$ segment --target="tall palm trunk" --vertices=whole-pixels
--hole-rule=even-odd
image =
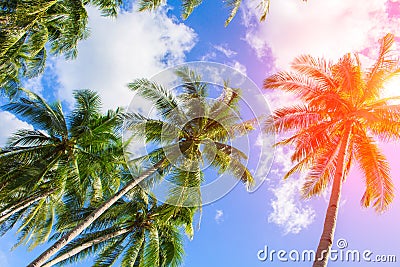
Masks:
[[[27,266],[29,267],[40,267],[62,248],[85,230],[92,223],[100,216],[118,200],[132,189],[139,183],[157,171],[162,164],[166,159],[162,159],[156,164],[145,172],[142,175],[128,183],[128,184],[112,197],[101,205],[73,229],[67,234],[61,238],[49,248],[45,251],[38,257]]]
[[[95,245],[103,242],[113,238],[127,233],[133,230],[133,226],[128,228],[122,229],[118,231],[114,232],[108,234],[92,240],[85,243],[75,248],[44,264],[42,267],[49,267],[54,265],[77,254],[83,250]]]
[[[333,243],[334,237],[334,233],[336,226],[337,217],[341,191],[342,187],[342,183],[345,175],[346,157],[348,149],[351,131],[351,124],[346,124],[343,135],[344,138],[341,143],[338,153],[338,158],[337,167],[333,178],[333,182],[331,194],[325,218],[323,230],[318,247],[316,252],[316,256],[314,260],[313,267],[326,267],[328,262],[330,251]]]

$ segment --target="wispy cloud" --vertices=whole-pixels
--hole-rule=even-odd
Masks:
[[[223,44],[213,45],[210,50],[209,52],[208,52],[199,59],[203,61],[215,60],[223,62],[228,65],[242,73],[246,75],[247,71],[247,70],[246,66],[239,62],[238,60],[234,59],[235,57],[238,53],[229,48],[228,44],[224,43]]]
[[[155,13],[146,12],[142,13],[136,12],[121,14],[117,20],[102,17],[96,10],[90,9],[89,24],[91,28],[91,35],[89,39],[80,43],[78,58],[72,61],[66,61],[62,59],[56,59],[55,68],[60,85],[59,96],[63,99],[72,102],[72,96],[71,91],[78,89],[87,88],[98,91],[102,97],[105,108],[114,108],[120,105],[124,106],[128,105],[133,95],[125,86],[136,78],[151,77],[166,67],[183,62],[186,54],[195,45],[197,38],[195,32],[183,23],[179,23],[173,18],[168,17],[165,8]],[[137,103],[138,109],[142,103]]]
[[[299,198],[303,180],[294,178],[289,178],[286,180],[281,182],[275,188],[271,189],[275,197],[271,202],[271,205],[274,211],[268,216],[268,221],[274,223],[283,228],[285,234],[291,233],[296,234],[305,228],[306,228],[315,220],[315,212],[312,207],[303,203]]]
[[[214,48],[218,51],[225,55],[227,58],[231,58],[236,55],[237,55],[237,52],[232,50],[228,47],[228,44],[221,44],[219,45],[214,45]]]
[[[223,217],[224,213],[223,210],[216,210],[216,213],[214,219],[216,222],[218,224],[222,223],[224,221]]]
[[[315,211],[312,206],[301,200],[301,188],[304,182],[304,178],[295,177],[291,177],[285,180],[282,180],[283,176],[291,169],[293,165],[290,159],[290,156],[292,152],[290,149],[279,146],[275,149],[274,158],[274,162],[269,175],[281,180],[275,185],[269,180],[270,189],[275,197],[270,202],[273,212],[268,216],[268,221],[277,225],[283,229],[284,234],[290,234],[288,233],[296,234],[309,226],[315,220]]]
[[[255,146],[260,148],[260,153],[257,167],[255,171],[254,178],[261,183],[261,182],[270,180],[269,175],[272,170],[271,171],[271,166],[274,159],[274,155],[275,153],[273,148],[272,147],[275,142],[276,142],[275,137],[274,135],[269,135],[261,133],[259,133],[256,140],[254,144]]]
[[[297,0],[277,1],[271,4],[270,12],[265,22],[260,24],[251,22],[255,19],[256,9],[251,0],[244,8],[243,22],[247,27],[246,40],[255,51],[260,58],[267,56],[275,59],[275,65],[279,68],[287,68],[292,59],[301,54],[311,54],[315,56],[324,56],[328,58],[335,59],[348,52],[359,51],[369,47],[378,39],[388,32],[396,32],[400,21],[398,17],[390,16],[387,9],[386,0],[376,0],[366,1],[362,0],[312,1],[305,2]]]
[[[246,66],[242,64],[238,61],[237,60],[233,60],[233,61],[228,63],[228,65],[245,75],[247,74],[247,70]]]
[[[42,80],[42,76],[38,76],[40,77],[36,77],[28,79],[23,82],[23,87],[28,89],[33,92],[40,95],[43,89]]]
[[[22,121],[17,118],[12,114],[8,112],[2,111],[0,111],[0,120],[2,124],[5,127],[0,127],[0,147],[4,146],[7,140],[11,135],[13,133],[17,130],[20,129],[32,129],[32,126],[27,123]],[[0,264],[0,266],[4,266],[2,265]]]

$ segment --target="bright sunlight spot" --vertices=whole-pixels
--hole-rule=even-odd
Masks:
[[[395,77],[389,80],[385,83],[384,89],[382,93],[382,98],[393,97],[399,97],[399,99],[391,101],[393,105],[394,104],[400,104],[400,75]]]

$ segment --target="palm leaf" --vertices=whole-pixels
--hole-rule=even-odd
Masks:
[[[165,3],[165,0],[139,0],[138,5],[139,5],[139,9],[137,10],[142,11],[148,10],[152,11],[156,9],[160,6]]]
[[[177,101],[172,93],[167,90],[161,86],[151,81],[144,79],[136,79],[133,83],[129,83],[128,87],[133,91],[137,93],[144,98],[151,101],[155,106],[162,116],[165,116],[174,110],[178,105]]]
[[[366,178],[366,191],[362,199],[362,205],[366,207],[372,205],[377,212],[383,212],[393,200],[394,194],[394,186],[389,175],[390,172],[388,162],[371,138],[366,135],[363,131],[359,130],[354,140],[355,144],[355,154],[357,159]]]
[[[195,8],[202,3],[202,0],[182,0],[182,17],[183,19],[187,19],[192,12],[193,12],[194,8]]]
[[[229,8],[230,12],[229,12],[230,14],[228,18],[226,19],[225,23],[225,27],[228,26],[235,16],[237,12],[238,11],[241,4],[242,0],[226,0],[225,2],[227,7]]]

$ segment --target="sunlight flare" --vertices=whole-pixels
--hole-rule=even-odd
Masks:
[[[400,98],[400,76],[396,76],[391,79],[390,79],[386,82],[385,83],[384,88],[382,91],[382,98],[394,97],[398,97]],[[392,104],[400,104],[400,99],[397,100],[391,100]]]

